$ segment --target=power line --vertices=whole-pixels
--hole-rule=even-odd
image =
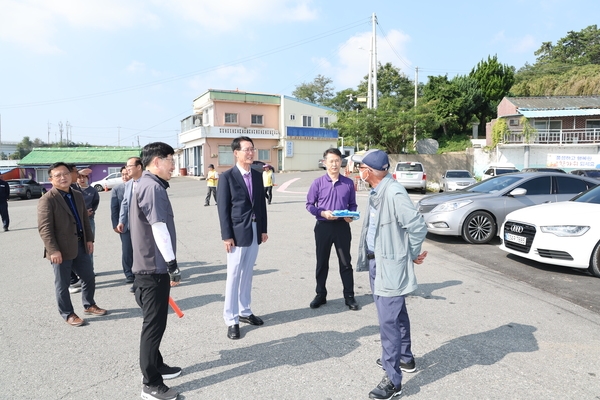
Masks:
[[[251,61],[275,54],[331,36],[354,28],[364,24],[366,19],[362,19],[351,23],[292,43],[274,48],[263,52],[219,65],[187,73],[142,84],[135,85],[128,87],[81,95],[58,99],[24,103],[0,105],[0,109],[6,109],[23,108],[56,104],[73,101],[84,100],[111,95],[140,89],[180,80],[192,76],[199,75],[214,71],[224,67],[236,65]]]

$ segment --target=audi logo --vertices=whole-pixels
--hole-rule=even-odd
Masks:
[[[515,233],[522,233],[524,229],[522,226],[512,225],[510,228],[511,231]]]

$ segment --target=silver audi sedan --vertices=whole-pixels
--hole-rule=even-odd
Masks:
[[[460,236],[469,243],[478,244],[489,243],[498,233],[498,227],[502,225],[507,214],[518,209],[538,204],[569,200],[577,194],[597,185],[599,180],[567,174],[542,172],[532,172],[530,173],[513,173],[500,175],[478,183],[463,190],[446,193],[435,194],[423,197],[417,204],[417,208],[424,218],[430,233],[442,235]]]

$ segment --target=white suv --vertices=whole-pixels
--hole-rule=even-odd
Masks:
[[[393,173],[393,178],[407,189],[420,189],[422,194],[426,194],[426,186],[427,182],[426,177],[426,173],[423,166],[420,162],[398,162]]]
[[[99,192],[103,191],[106,186],[109,190],[110,189],[123,182],[121,176],[121,172],[115,172],[102,179],[103,180],[95,181],[89,185],[93,187]]]

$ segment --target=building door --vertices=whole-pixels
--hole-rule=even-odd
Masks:
[[[283,155],[283,151],[282,149],[278,149],[277,157],[278,163],[277,168],[279,172],[282,171]]]

